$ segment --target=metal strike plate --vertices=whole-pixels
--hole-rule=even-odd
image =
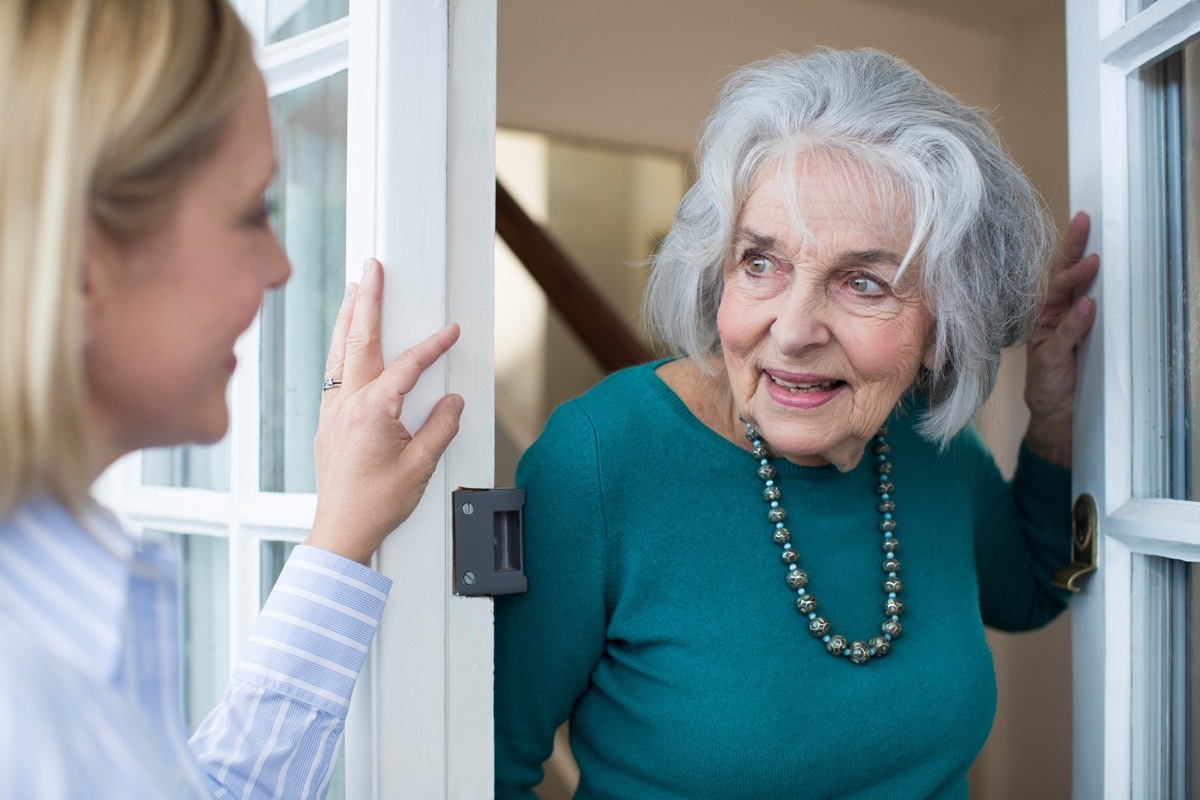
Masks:
[[[488,596],[526,592],[527,579],[523,571],[523,510],[525,502],[525,490],[513,488],[499,489],[479,489],[461,488],[452,492],[454,553],[454,594],[466,596]]]
[[[1082,579],[1097,570],[1097,510],[1095,502],[1090,494],[1082,494],[1076,500],[1073,510],[1073,556],[1072,563],[1056,572],[1051,581],[1053,586],[1075,592],[1080,592]]]

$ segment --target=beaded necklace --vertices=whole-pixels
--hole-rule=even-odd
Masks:
[[[879,528],[883,535],[882,547],[885,559],[882,566],[886,576],[883,582],[885,620],[881,627],[882,635],[873,636],[866,642],[859,640],[850,642],[840,634],[832,633],[829,621],[816,613],[818,602],[806,589],[810,577],[798,566],[799,555],[790,542],[790,531],[783,525],[787,515],[781,504],[781,490],[774,480],[777,470],[769,463],[770,453],[761,437],[751,424],[742,419],[746,426],[746,436],[753,448],[753,454],[759,465],[756,475],[764,481],[763,499],[769,504],[768,519],[774,524],[773,541],[782,546],[781,559],[787,567],[786,582],[798,595],[795,605],[799,613],[807,617],[809,632],[824,642],[827,651],[833,656],[844,656],[858,666],[874,658],[882,658],[890,652],[892,642],[901,635],[902,629],[899,619],[905,606],[898,596],[903,585],[897,576],[900,566],[897,556],[899,543],[894,534],[897,526],[893,516],[895,504],[891,496],[894,487],[889,478],[893,466],[887,459],[891,446],[886,442],[887,427],[881,427],[874,438],[873,452],[876,456],[878,509],[882,516]]]

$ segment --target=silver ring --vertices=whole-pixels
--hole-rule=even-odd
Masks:
[[[342,385],[342,381],[327,377],[324,380],[322,386],[322,391],[326,391],[332,389],[340,387]]]

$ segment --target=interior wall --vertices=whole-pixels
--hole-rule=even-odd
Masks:
[[[991,110],[1008,147],[1043,194],[1061,231],[1068,219],[1064,34],[1061,4],[1036,1],[996,6],[995,20],[970,23],[911,6],[937,6],[940,0],[921,0],[904,7],[884,0],[844,0],[835,4],[804,0],[745,0],[740,3],[696,3],[692,0],[610,0],[604,3],[563,3],[550,0],[503,0],[499,17],[498,115],[500,124],[594,141],[653,148],[686,155],[723,79],[736,67],[779,51],[801,51],[816,45],[881,48],[906,59],[930,79],[969,103]],[[972,774],[972,797],[991,800],[1070,797],[1070,615],[1041,631],[1017,636],[988,634],[996,662],[999,699],[994,731]],[[1019,352],[1006,357],[995,395],[979,417],[979,427],[1004,469],[1011,470],[1028,416],[1022,400],[1024,360]],[[610,299],[634,314],[637,300],[629,290],[629,267],[608,254],[612,244],[578,229],[565,244],[580,256],[593,280],[611,290]],[[553,367],[545,388],[548,407],[585,389],[599,372],[575,356],[568,356],[569,367]],[[548,327],[547,364],[559,363],[552,350],[566,346],[552,319]],[[581,212],[576,223],[592,222]]]

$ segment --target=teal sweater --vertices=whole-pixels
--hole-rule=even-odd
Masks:
[[[886,658],[858,666],[827,654],[794,607],[751,455],[704,426],[652,371],[661,361],[617,373],[556,411],[519,466],[517,483],[526,488],[525,559],[529,592],[496,599],[496,798],[533,798],[557,726],[569,717],[572,750],[582,773],[577,799],[965,798],[967,770],[987,737],[995,710],[995,678],[983,625],[1018,631],[1043,625],[1065,608],[1066,596],[1048,585],[1051,572],[1069,561],[1069,474],[1023,449],[1013,483],[1006,483],[973,428],[965,431],[942,453],[915,433],[913,413],[897,412],[889,422],[905,631]],[[877,635],[883,618],[882,559],[873,460],[866,456],[850,473],[774,460],[794,545],[832,629],[852,640]]]

